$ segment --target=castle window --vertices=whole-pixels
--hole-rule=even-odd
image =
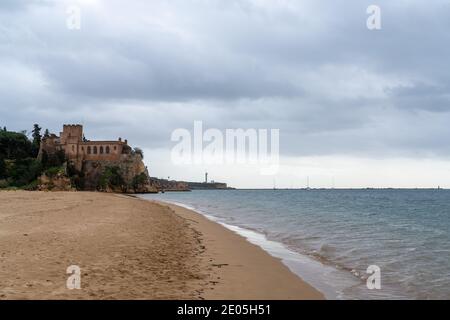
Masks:
[[[105,150],[106,154],[109,154],[110,152],[110,147],[108,146],[106,146]]]
[[[100,154],[103,154],[104,153],[104,149],[103,146],[100,146]]]
[[[94,146],[93,149],[93,153],[95,154],[99,153],[98,152],[97,146]]]
[[[74,153],[75,149],[75,146],[73,144],[72,146],[72,150]]]
[[[117,148],[118,147],[114,146],[114,150],[117,150]]]
[[[91,154],[91,148],[89,145],[87,148],[87,153],[90,154]]]

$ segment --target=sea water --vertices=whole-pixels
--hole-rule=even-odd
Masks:
[[[279,257],[295,273],[325,294],[329,299],[450,299],[450,190],[397,190],[393,189],[379,190],[334,190],[213,190],[147,195],[141,196],[147,199],[160,200],[184,205],[201,213],[245,237],[274,256]],[[367,268],[373,264],[380,268],[381,289],[369,290],[366,284],[368,275]]]

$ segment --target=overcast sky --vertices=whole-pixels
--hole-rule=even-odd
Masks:
[[[211,178],[241,187],[304,187],[308,175],[312,187],[351,187],[450,187],[450,2],[442,0],[422,1],[416,0],[376,1],[354,0],[170,0],[164,1],[74,0],[0,0],[0,125],[12,130],[30,130],[34,122],[58,134],[63,123],[82,123],[89,140],[127,138],[131,145],[143,148],[151,176],[200,181],[206,169]],[[194,120],[202,120],[205,128],[251,128],[280,129],[280,171],[274,176],[262,176],[257,168],[247,165],[208,166],[204,165],[176,166],[171,161],[171,134],[177,127],[192,130]],[[381,8],[381,30],[368,30],[366,8],[374,3]],[[81,30],[67,29],[67,8],[73,4],[81,8]]]

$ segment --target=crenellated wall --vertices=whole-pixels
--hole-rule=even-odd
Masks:
[[[83,141],[83,129],[82,125],[63,125],[63,130],[60,134],[60,143],[64,145],[65,144],[75,144]]]
[[[83,127],[80,125],[64,125],[59,137],[52,135],[49,137],[42,140],[40,154],[42,156],[42,151],[46,151],[48,153],[54,153],[58,150],[63,150],[68,160],[74,164],[80,170],[84,160],[92,161],[121,161],[121,154],[130,154],[131,149],[128,145],[127,140],[122,141],[121,137],[115,141],[85,141],[83,134]]]

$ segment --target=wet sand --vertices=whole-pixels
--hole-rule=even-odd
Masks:
[[[300,279],[278,260],[240,236],[192,211],[179,207],[122,195],[84,192],[42,192],[6,191],[0,194],[0,299],[323,299],[323,295]],[[65,270],[73,264],[81,268],[81,289],[69,290],[65,284],[69,275]]]

